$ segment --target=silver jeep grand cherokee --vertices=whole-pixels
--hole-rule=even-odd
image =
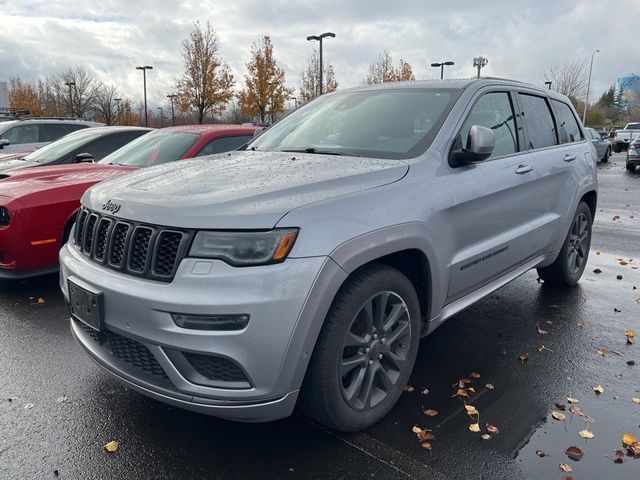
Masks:
[[[534,267],[546,283],[574,286],[579,281],[587,261],[597,195],[596,154],[567,97],[526,84],[498,79],[371,85],[325,95],[299,108],[255,139],[244,151],[145,169],[96,185],[85,193],[72,239],[61,251],[61,287],[70,306],[72,334],[92,359],[125,384],[145,395],[181,408],[241,421],[269,421],[290,415],[296,405],[323,424],[343,432],[366,429],[384,416],[398,399],[411,372],[421,338],[461,310]]]

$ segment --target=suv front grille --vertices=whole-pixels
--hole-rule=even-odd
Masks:
[[[74,240],[77,247],[92,260],[109,268],[134,275],[167,282],[171,281],[180,262],[185,255],[193,232],[121,220],[102,215],[84,208],[78,213]]]
[[[221,357],[216,356],[202,355],[185,352],[183,354],[186,359],[199,374],[210,380],[226,382],[247,382],[248,380],[239,366],[234,362]]]

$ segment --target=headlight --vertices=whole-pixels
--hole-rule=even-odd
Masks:
[[[9,213],[6,207],[0,207],[0,226],[8,226],[10,222],[10,218]]]
[[[298,233],[298,229],[277,229],[264,232],[225,232],[201,231],[197,233],[189,253],[189,257],[212,258],[220,259],[234,266],[246,266],[276,263],[284,261],[293,246]]]

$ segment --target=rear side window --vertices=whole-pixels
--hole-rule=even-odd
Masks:
[[[31,125],[20,125],[10,128],[0,136],[0,138],[9,140],[10,144],[16,144],[35,143],[39,142],[39,131],[38,125],[29,124]]]
[[[528,135],[527,138],[527,149],[530,150],[554,146],[558,144],[554,121],[546,99],[542,97],[528,94],[518,93],[518,99],[526,125]]]
[[[211,140],[196,156],[202,156],[226,152],[234,150],[238,148],[251,140],[254,136],[245,135],[240,136],[233,136],[223,137]]]
[[[564,103],[556,100],[552,100],[552,104],[555,110],[558,122],[558,129],[562,143],[567,143],[578,142],[584,139],[576,119],[570,107]],[[599,138],[599,134],[594,130],[592,131],[598,136],[593,138]]]
[[[50,142],[54,141],[71,132],[72,130],[67,125],[61,124],[42,124],[41,127],[41,131],[42,141],[46,142]]]
[[[473,106],[459,133],[453,150],[459,150],[466,145],[470,129],[474,125],[482,126],[493,130],[495,137],[495,146],[491,158],[513,154],[518,151],[518,142],[517,133],[512,106],[509,94],[506,92],[491,92],[483,95]]]

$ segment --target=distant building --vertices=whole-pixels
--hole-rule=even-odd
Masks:
[[[630,74],[618,78],[616,85],[616,92],[620,92],[622,90],[623,95],[628,92],[632,92],[639,96],[640,96],[640,76],[635,74]]]
[[[8,86],[7,82],[5,81],[0,81],[0,109],[5,109],[9,108]]]

